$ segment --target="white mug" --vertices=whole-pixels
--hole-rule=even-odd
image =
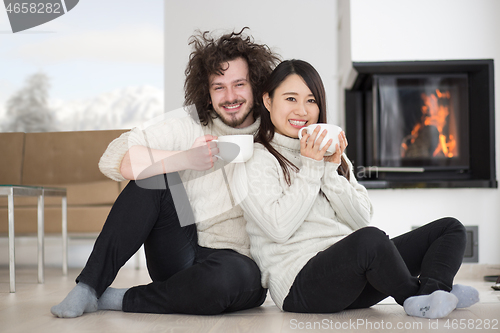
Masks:
[[[319,137],[324,130],[328,131],[321,144],[320,145],[320,149],[322,149],[328,141],[328,140],[332,139],[332,143],[325,154],[325,156],[329,156],[335,153],[336,149],[336,144],[339,144],[339,140],[338,135],[342,132],[342,128],[338,126],[332,124],[321,123],[313,124],[306,127],[301,128],[298,134],[300,140],[302,137],[302,130],[306,129],[308,134],[312,134],[316,127],[320,126],[321,128],[316,139],[318,141]]]
[[[253,155],[253,143],[254,143],[252,135],[227,135],[225,136],[219,136],[218,139],[212,141],[216,142],[219,149],[219,155],[214,155],[226,162],[233,163],[243,163],[249,160]]]

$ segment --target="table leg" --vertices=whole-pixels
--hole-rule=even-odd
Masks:
[[[38,195],[38,207],[37,211],[38,215],[38,283],[44,283],[44,195],[42,190],[42,194]]]
[[[8,212],[9,228],[8,226],[9,234],[9,263],[10,285],[10,292],[13,293],[15,292],[15,245],[14,222],[14,199],[13,190],[12,188],[9,195],[8,193]]]
[[[68,273],[68,244],[67,223],[67,197],[65,196],[63,197],[62,198],[62,231],[63,253],[63,262],[62,264],[63,274],[65,277]]]

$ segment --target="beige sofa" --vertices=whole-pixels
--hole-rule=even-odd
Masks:
[[[109,143],[125,130],[107,130],[100,131],[51,132],[47,133],[0,133],[0,184],[40,185],[67,188],[68,216],[68,233],[73,234],[90,234],[100,232],[112,205],[123,188],[127,183],[113,181],[105,177],[98,169],[98,161]],[[36,233],[37,219],[36,198],[18,197],[15,201],[15,235]],[[61,198],[46,197],[45,202],[45,233],[61,233]],[[0,234],[6,234],[8,230],[8,219],[7,198],[0,196]]]

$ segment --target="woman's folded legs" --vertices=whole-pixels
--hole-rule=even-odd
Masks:
[[[466,239],[465,227],[455,218],[442,218],[392,239],[395,245],[411,275],[420,278],[421,283],[418,292],[414,295],[428,295],[437,290],[451,291],[453,287],[453,280],[462,262]],[[368,283],[361,295],[349,308],[366,308],[378,303],[389,295],[381,292]],[[459,287],[455,289],[454,294],[460,299],[470,298],[477,299],[477,290]],[[458,306],[472,303],[463,301]]]
[[[408,314],[421,317],[436,318],[445,316],[458,307],[467,307],[478,301],[478,292],[474,288],[460,285],[453,285],[453,279],[461,264],[465,243],[465,229],[460,222],[452,218],[443,218],[400,236],[387,243],[387,236],[381,237],[382,232],[376,232],[374,228],[360,229],[337,243],[327,250],[320,253],[307,264],[304,269],[316,262],[316,269],[322,269],[321,257],[327,256],[328,251],[332,251],[331,257],[336,256],[334,263],[339,269],[336,274],[345,281],[332,280],[336,286],[330,287],[340,294],[330,297],[337,301],[326,305],[324,312],[331,312],[327,308],[339,311],[343,309],[362,308],[372,306],[388,296],[393,296],[399,304],[405,305],[405,310]],[[284,304],[290,308],[296,307],[297,299],[301,300],[300,304],[307,300],[298,286],[302,285],[307,289],[307,284],[302,281],[307,273],[300,272]],[[350,268],[347,262],[343,264],[338,262],[339,258],[347,258],[354,263],[354,268]],[[412,281],[409,289],[394,287],[400,285],[401,281]],[[301,304],[297,308],[304,311],[308,308]],[[411,291],[405,295],[398,291]],[[308,284],[313,289],[316,282]],[[365,270],[365,279],[360,278]],[[358,252],[353,258],[351,252]],[[417,281],[417,289],[415,290],[415,281]],[[387,272],[391,272],[391,276],[387,276]],[[387,281],[392,281],[388,286]],[[377,259],[381,253],[382,257]]]
[[[416,294],[420,288],[418,278],[411,275],[398,251],[392,242],[383,231],[373,227],[365,227],[354,232],[318,254],[309,261],[298,274],[284,302],[283,310],[295,312],[308,312],[331,313],[341,311],[352,306],[354,302],[362,303],[366,300],[358,300],[366,288],[373,288],[379,294],[393,296],[400,305],[405,299]]]
[[[421,285],[416,295],[427,295],[437,290],[451,291],[453,286],[453,280],[461,265],[465,249],[466,241],[466,231],[464,225],[454,218],[447,217],[434,221],[423,226],[392,239],[412,275],[420,277]]]
[[[393,239],[395,245],[405,261],[412,275],[419,276],[421,284],[416,296],[405,302],[405,311],[410,303],[420,304],[422,300],[429,298],[427,295],[441,294],[437,291],[450,292],[442,296],[449,298],[449,293],[457,298],[456,308],[468,307],[479,301],[479,293],[475,288],[463,285],[453,285],[453,280],[461,265],[466,244],[466,229],[456,218],[447,217],[435,221]],[[426,307],[416,306],[417,315],[424,317],[429,317],[425,311]]]

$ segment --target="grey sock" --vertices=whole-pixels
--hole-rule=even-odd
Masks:
[[[80,282],[71,290],[63,301],[57,305],[53,306],[51,309],[52,314],[57,317],[64,318],[72,318],[80,316],[86,312],[93,312],[97,311],[97,299],[95,291],[92,287]]]
[[[465,308],[471,306],[479,301],[479,294],[478,290],[470,286],[455,284],[452,289],[450,293],[454,294],[458,299],[459,301],[456,308]]]
[[[433,319],[446,317],[448,315],[455,309],[459,299],[454,294],[440,290],[438,290],[429,295],[414,296],[405,300],[403,305],[405,311],[408,315],[413,316]]]
[[[98,300],[98,310],[113,310],[122,311],[122,304],[125,292],[129,289],[127,288],[119,289],[108,287],[106,290]]]

